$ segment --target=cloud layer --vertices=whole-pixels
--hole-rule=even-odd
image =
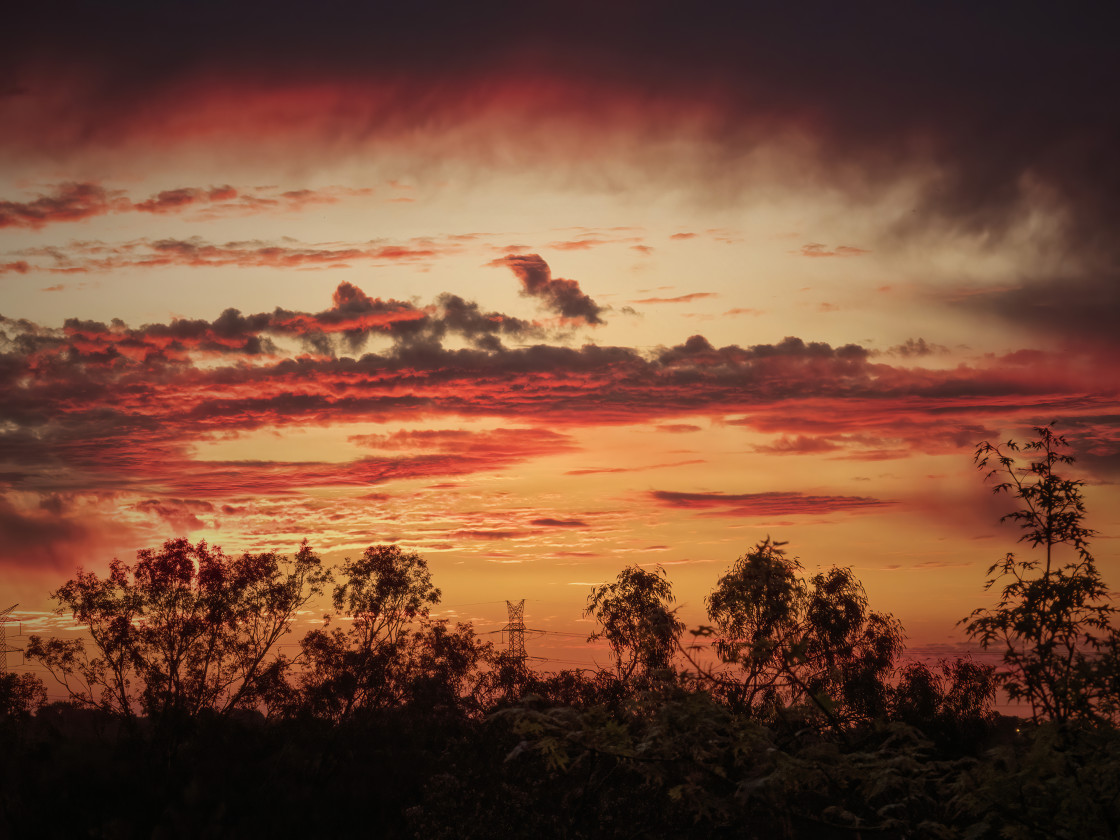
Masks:
[[[341,283],[329,308],[318,312],[275,311],[246,315],[229,308],[213,321],[181,320],[134,327],[71,319],[59,330],[7,319],[0,322],[0,382],[8,396],[0,408],[0,469],[5,487],[47,493],[112,490],[155,481],[175,496],[198,497],[245,491],[279,492],[299,486],[375,485],[407,475],[456,475],[571,446],[559,428],[657,422],[670,431],[695,431],[688,418],[714,418],[780,437],[755,451],[776,454],[815,453],[870,461],[964,448],[1009,416],[1086,415],[1074,434],[1103,464],[1116,453],[1116,382],[1038,353],[948,370],[888,366],[857,345],[834,346],[790,337],[777,344],[716,347],[699,334],[678,345],[643,353],[627,347],[541,343],[542,328],[447,294],[428,306],[372,298],[350,283]],[[199,442],[264,428],[371,421],[409,422],[426,417],[490,417],[536,426],[539,431],[497,432],[484,439],[450,431],[353,440],[355,446],[417,450],[422,454],[357,457],[348,463],[195,463],[188,452]],[[762,500],[734,496],[679,493],[655,497],[664,504],[743,511]],[[856,504],[849,501],[767,496],[784,504]],[[585,473],[637,468],[630,464],[583,469]],[[685,457],[666,464],[696,463]]]

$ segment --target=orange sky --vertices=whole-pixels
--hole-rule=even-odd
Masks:
[[[1120,456],[1120,260],[1114,230],[1120,186],[1114,48],[1093,21],[944,9],[908,17],[870,5],[836,21],[827,4],[805,18],[713,6],[691,20],[672,6],[482,5],[382,12],[207,4],[119,7],[107,17],[78,6],[46,27],[35,8],[21,11],[0,97],[0,377],[0,608],[18,601],[27,632],[47,627],[48,593],[73,573],[178,535],[236,550],[291,550],[304,538],[331,560],[385,540],[419,550],[433,567],[447,614],[491,632],[505,620],[504,600],[526,598],[529,627],[581,634],[587,590],[630,563],[665,565],[690,625],[703,621],[703,597],[734,559],[766,535],[787,541],[807,568],[852,565],[876,608],[896,614],[918,653],[954,649],[962,640],[954,623],[984,601],[984,572],[1016,539],[970,461],[977,442],[1027,436],[1031,426],[1057,420],[1078,454],[1101,572],[1116,585]],[[588,663],[593,655],[576,637],[532,636],[530,654]]]

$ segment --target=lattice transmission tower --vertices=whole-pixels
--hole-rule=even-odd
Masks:
[[[508,633],[508,653],[510,657],[520,663],[524,663],[527,658],[524,639],[525,630],[524,617],[524,598],[515,604],[507,599],[508,624],[502,629]]]
[[[7,652],[21,652],[21,649],[7,646],[6,632],[5,627],[7,622],[16,620],[9,616],[18,604],[14,604],[0,613],[0,674],[7,674]]]

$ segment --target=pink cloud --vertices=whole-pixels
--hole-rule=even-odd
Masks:
[[[27,202],[0,201],[0,228],[11,227],[20,227],[38,230],[51,223],[79,221],[107,213],[127,202],[123,200],[121,191],[107,190],[95,183],[66,183],[57,186],[53,194],[40,196]]]
[[[820,243],[810,243],[802,246],[799,251],[793,251],[789,253],[801,256],[818,258],[829,257],[852,257],[861,256],[871,252],[867,250],[855,247],[842,245],[831,249]]]
[[[2,269],[22,273],[37,271],[67,274],[104,272],[131,269],[154,269],[167,267],[312,269],[319,268],[346,267],[359,263],[370,264],[404,262],[424,262],[461,251],[461,246],[452,242],[437,243],[425,237],[405,243],[372,242],[324,245],[254,240],[215,243],[196,236],[191,238],[138,239],[120,243],[108,243],[96,241],[74,241],[65,246],[22,249],[17,255],[32,258],[6,264]]]
[[[697,293],[691,293],[674,297],[654,297],[629,301],[634,304],[654,304],[677,303],[689,303],[698,300],[708,298],[718,297],[717,293],[699,292]]]
[[[281,191],[274,187],[235,187],[228,185],[204,187],[183,187],[165,190],[141,200],[131,200],[125,190],[107,188],[95,182],[57,184],[53,192],[27,201],[0,201],[0,227],[22,227],[37,230],[51,224],[80,221],[97,216],[135,212],[157,215],[182,214],[192,210],[207,219],[272,212],[298,212],[309,206],[336,203],[345,198],[364,197],[373,194],[373,189],[335,186]]]

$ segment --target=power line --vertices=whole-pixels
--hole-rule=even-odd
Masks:
[[[496,600],[497,601],[475,602],[452,604],[439,604],[440,610],[467,606],[486,605],[491,605],[495,604],[508,603],[508,601]]]

